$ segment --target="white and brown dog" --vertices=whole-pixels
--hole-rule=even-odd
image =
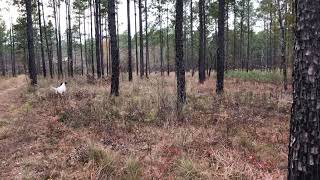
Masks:
[[[67,82],[62,82],[64,83],[61,83],[59,87],[55,88],[56,87],[51,87],[52,90],[55,91],[56,94],[60,94],[61,95],[65,93],[67,89],[66,90],[66,86]]]

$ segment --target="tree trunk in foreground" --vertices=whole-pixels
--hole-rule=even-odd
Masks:
[[[320,118],[319,114],[320,106],[319,96],[320,88],[319,54],[320,50],[320,45],[319,41],[320,35],[320,0],[297,0],[297,23],[296,36],[293,88],[293,102],[291,115],[290,128],[289,150],[288,159],[288,180],[314,180],[319,179],[320,169],[320,161],[319,157],[320,145],[320,140],[319,136],[320,132]]]

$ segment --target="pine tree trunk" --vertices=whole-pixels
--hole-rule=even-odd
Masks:
[[[45,78],[47,73],[46,70],[46,65],[44,57],[44,53],[43,40],[42,28],[41,15],[41,7],[40,0],[37,0],[38,8],[38,17],[39,25],[40,41],[41,55],[42,67],[43,75]]]
[[[146,71],[145,75],[146,73],[146,78],[148,78],[148,72],[149,56],[149,45],[148,30],[148,15],[147,0],[145,0],[145,33],[146,49]]]
[[[132,76],[132,49],[131,45],[132,47],[131,38],[131,32],[130,15],[130,0],[127,0],[127,12],[128,28],[128,69],[129,81],[132,81],[133,77]]]
[[[204,83],[205,79],[205,67],[204,50],[204,23],[203,19],[204,21],[203,15],[204,17],[204,0],[199,0],[199,19],[200,23],[199,32],[199,62],[198,66],[199,70],[199,81],[201,84]]]
[[[236,45],[237,35],[236,27],[237,23],[237,19],[236,6],[236,1],[234,1],[234,8],[233,6],[234,17],[233,28],[234,26],[233,33],[233,65],[234,67],[232,68],[236,69],[237,67],[236,62],[237,54],[236,49],[237,49]]]
[[[100,50],[101,56],[100,54],[101,64],[101,72],[103,78],[105,74],[104,56],[103,40],[104,39],[103,28],[102,18],[101,18],[102,16],[100,12],[99,20],[100,26]],[[101,3],[99,5],[99,11],[101,12]]]
[[[53,60],[53,56],[52,47],[49,43],[48,37],[46,24],[45,17],[44,13],[43,2],[41,2],[42,11],[42,13],[43,11],[42,16],[44,27],[44,32],[46,44],[46,48],[49,64],[49,69],[50,77],[53,78],[54,73]],[[51,41],[50,42],[51,44]]]
[[[194,46],[193,31],[193,0],[191,0],[190,3],[190,30],[191,46],[191,55],[192,71],[192,77],[194,76],[196,64],[194,61]]]
[[[184,54],[183,49],[183,0],[176,0],[176,18],[175,35],[176,59],[176,68],[177,88],[177,106],[178,112],[181,112],[182,110],[183,105],[186,101],[185,77],[185,71],[183,55]]]
[[[91,25],[90,29],[91,33],[90,32],[91,39],[90,37],[91,45],[90,51],[91,53],[91,60],[92,74],[93,78],[95,75],[94,60],[93,55],[94,57],[93,42],[93,19],[92,15],[93,17],[92,10],[92,1],[94,0],[89,0],[90,16],[90,21]]]
[[[169,10],[167,6],[167,30],[166,34],[167,34],[166,42],[167,50],[166,54],[167,56],[167,74],[169,77],[170,73],[170,61],[169,57],[170,59],[170,55],[169,40]]]
[[[88,76],[89,72],[88,61],[87,45],[86,26],[86,17],[85,12],[83,17],[84,21],[84,29],[83,27],[84,35],[84,47],[85,57],[86,69],[86,73]]]
[[[247,54],[246,69],[247,73],[249,71],[250,55],[250,0],[247,0]]]
[[[273,19],[271,8],[271,4],[270,6],[270,25],[269,29],[270,27],[269,32],[269,43],[270,55],[269,53],[270,57],[270,69],[273,69],[274,63],[273,51],[274,51],[272,44],[273,40],[272,35]]]
[[[96,47],[96,57],[97,73],[97,77],[100,78],[101,78],[101,66],[100,49],[100,38],[101,40],[100,33],[100,29],[99,14],[100,16],[99,8],[100,0],[95,0],[95,39]]]
[[[207,5],[206,4],[206,0],[204,0],[203,9],[203,37],[204,35],[203,42],[203,55],[205,66],[205,73],[208,69],[208,65],[207,54],[207,16],[206,12],[207,8],[206,10]]]
[[[3,54],[3,46],[4,45],[0,44],[0,56],[1,66],[1,70],[2,76],[5,76],[6,75],[5,70],[5,66]]]
[[[80,51],[81,67],[81,74],[83,77],[84,73],[84,68],[83,53],[82,41],[81,26],[81,18],[80,13],[81,13],[79,10],[79,15],[78,19],[79,23],[79,33],[80,47]]]
[[[61,18],[60,13],[60,3],[59,1],[58,8],[58,18],[59,16],[58,23],[59,23],[58,26],[59,26],[58,33],[59,38],[58,43],[59,41],[58,46],[59,51],[58,60],[58,71],[59,73],[57,74],[60,74],[59,79],[63,77],[63,72],[62,57],[62,47],[61,32],[61,20],[60,16]]]
[[[11,66],[12,76],[15,77],[16,77],[16,66],[15,51],[15,42],[13,33],[13,29],[11,25],[10,34],[10,39],[11,43],[10,41],[11,45],[10,43],[11,50],[10,55],[11,53]]]
[[[143,22],[142,15],[142,0],[139,0],[139,26],[140,38],[139,36],[140,40],[140,77],[143,78],[144,74],[144,53],[143,44],[144,46],[143,37],[143,25],[142,20]]]
[[[283,73],[283,80],[284,90],[287,91],[287,71],[286,54],[286,43],[285,32],[284,19],[282,15],[282,12],[283,8],[281,7],[280,0],[277,0],[278,10],[280,29],[280,39],[281,57],[281,66]]]
[[[244,70],[244,65],[243,50],[243,46],[244,42],[243,44],[244,36],[243,28],[244,24],[243,26],[244,22],[243,23],[244,19],[244,8],[245,0],[242,0],[241,3],[241,13],[240,17],[241,15],[240,24],[240,41],[239,56],[241,63],[241,69]]]
[[[161,76],[165,75],[164,74],[164,70],[163,66],[164,66],[163,60],[164,62],[163,55],[163,37],[162,22],[162,9],[161,9],[162,7],[161,0],[158,0],[158,12],[159,10],[158,15],[159,21],[160,31],[159,29],[160,33],[159,31],[160,45],[160,66]]]
[[[116,1],[116,22],[117,36],[117,43],[119,50],[120,48],[120,41],[119,26],[119,8],[118,7],[119,1]],[[119,55],[119,60],[120,58],[120,53]]]
[[[106,39],[105,41],[106,45],[106,73],[108,77],[109,74],[109,54],[110,56],[109,45],[108,30],[108,18],[106,14],[105,22],[105,26],[106,36],[105,35]]]
[[[319,103],[320,79],[319,62],[320,42],[319,44],[320,22],[320,0],[297,0],[297,7],[295,51],[295,55],[293,83],[293,102],[291,114],[288,162],[288,180],[315,180],[319,179],[320,165],[319,153],[320,145],[319,136],[320,132]]]
[[[226,33],[225,38],[225,56],[226,54],[225,59],[225,68],[226,72],[228,70],[230,65],[229,58],[229,9],[230,11],[229,7],[229,3],[227,0],[226,5],[226,26],[225,35]]]
[[[70,74],[72,78],[73,76],[73,44],[72,31],[71,16],[71,5],[69,1],[68,6],[68,21],[69,29],[68,27],[69,33],[69,45],[68,50],[69,48],[68,57],[70,61]]]
[[[217,77],[216,92],[219,94],[223,93],[224,85],[224,70],[225,52],[225,44],[224,40],[225,36],[224,34],[225,22],[225,0],[219,0],[219,8],[218,27],[218,42],[217,61]]]
[[[109,0],[108,3],[108,18],[109,24],[108,22],[110,35],[111,41],[111,47],[112,65],[112,70],[111,89],[111,95],[118,96],[119,96],[119,52],[116,33],[115,11],[115,0]]]
[[[112,74],[112,66],[111,68],[112,64],[111,60],[112,62],[111,51],[111,38],[110,36],[110,40],[108,44],[109,44],[109,53],[110,51],[109,56],[109,74]]]
[[[33,86],[37,84],[37,77],[35,61],[34,56],[34,52],[33,35],[32,10],[32,5],[30,0],[25,0],[27,17],[27,35],[28,43],[29,61],[29,72],[31,81],[31,85],[33,85]]]
[[[136,5],[136,0],[134,0],[134,8],[135,24],[135,45],[136,55],[135,53],[136,57],[136,73],[138,77],[139,71],[139,66],[138,51],[138,40],[137,25],[137,20]]]
[[[58,33],[57,10],[57,5],[55,0],[53,0],[53,10],[55,25],[55,31],[56,47],[57,58],[58,72],[58,77],[59,79],[63,76],[62,71],[62,60],[60,58],[60,51],[61,53],[60,48],[61,50],[60,45],[60,33]]]

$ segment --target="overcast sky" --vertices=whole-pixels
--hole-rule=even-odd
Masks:
[[[18,16],[19,16],[17,7],[10,5],[11,2],[12,4],[12,0],[0,0],[0,4],[2,5],[0,9],[0,15],[2,19],[6,22],[7,28],[11,28],[10,27],[11,22],[15,23]],[[121,33],[127,30],[127,8],[126,1],[124,0],[120,0],[119,9],[119,29],[120,33]],[[61,10],[61,24],[62,31],[63,33],[66,28],[66,20],[65,16],[66,16],[64,3],[62,3]],[[133,1],[131,1],[131,6],[130,10],[131,18],[131,29],[133,35],[134,33],[134,10]],[[45,6],[45,16],[52,15],[52,8],[46,8],[48,4],[49,0],[43,0]],[[261,22],[258,22],[256,26],[254,28],[255,30],[259,30],[263,27],[261,27]],[[149,13],[148,15],[149,21],[153,21],[155,18]],[[88,32],[89,30],[89,24],[90,22],[88,18],[86,28]],[[232,27],[232,21],[233,17],[231,15],[230,20],[230,27]],[[89,15],[89,10],[87,10],[85,14]],[[257,7],[258,3],[254,3],[256,8]],[[49,18],[46,20],[48,23],[48,19],[51,19],[54,23],[53,19]],[[172,7],[174,6],[170,7],[168,8],[174,8]],[[83,32],[83,28],[82,26],[82,30]],[[152,0],[147,0],[150,1]],[[138,13],[138,8],[137,11]],[[169,17],[172,18],[174,17]]]
[[[2,5],[0,9],[0,15],[1,17],[5,22],[8,30],[10,27],[11,22],[15,23],[18,16],[19,16],[18,9],[17,7],[11,5],[7,2],[13,1],[11,0],[0,0],[0,4]],[[119,9],[119,29],[120,33],[121,33],[127,30],[127,8],[126,1],[122,0],[120,0]],[[66,28],[66,20],[65,5],[66,4],[62,3],[61,10],[61,27],[63,32]],[[131,13],[130,11],[131,17],[131,29],[133,34],[134,32],[134,9],[133,0],[131,4],[130,3],[131,9]],[[47,3],[48,4],[49,0],[43,0],[43,1],[45,5],[45,16],[52,15],[52,8],[46,8]],[[89,31],[89,27],[90,19],[86,19],[86,27],[87,31]],[[86,14],[89,16],[90,13],[89,10],[86,10]],[[154,19],[155,18],[149,16],[150,20]],[[54,22],[52,18],[47,18],[52,20],[52,22]],[[82,26],[82,30],[83,32],[83,28]]]

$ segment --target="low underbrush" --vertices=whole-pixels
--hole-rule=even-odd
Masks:
[[[49,90],[54,80],[41,80],[37,91],[25,94],[26,102],[30,104],[24,108],[45,109],[49,115],[56,118],[62,124],[75,131],[86,132],[94,137],[100,146],[89,146],[80,161],[84,164],[89,164],[98,179],[140,179],[144,177],[150,178],[199,179],[263,179],[269,176],[274,177],[283,177],[284,172],[279,161],[286,161],[286,157],[282,156],[286,149],[288,121],[291,103],[290,93],[281,92],[281,87],[275,84],[266,83],[275,78],[268,75],[260,80],[241,81],[237,78],[228,78],[225,83],[225,93],[221,96],[215,95],[215,80],[210,78],[202,85],[197,83],[197,78],[187,75],[187,103],[182,111],[184,122],[178,121],[176,110],[176,85],[174,76],[162,77],[151,75],[149,79],[140,80],[136,77],[133,83],[121,81],[120,97],[109,96],[109,80],[96,80],[94,84],[88,84],[85,79],[77,77],[68,82],[68,90],[66,94],[60,97]],[[278,154],[274,159],[272,154]]]

